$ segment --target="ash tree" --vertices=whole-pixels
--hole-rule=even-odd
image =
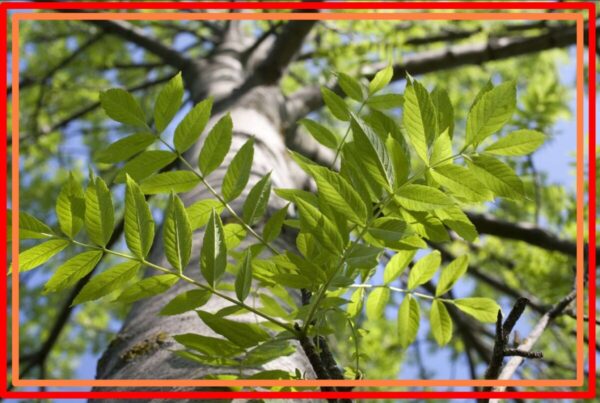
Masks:
[[[575,42],[575,28],[568,22],[286,21],[150,21],[92,20],[23,22],[21,28],[20,114],[21,186],[19,275],[21,280],[21,377],[72,378],[84,353],[97,355],[96,379],[396,379],[411,371],[416,377],[434,379],[440,354],[447,352],[461,376],[476,379],[526,379],[569,378],[575,375],[575,192],[550,181],[532,156],[563,135],[556,128],[559,119],[570,119],[569,96],[572,92],[560,67]]]

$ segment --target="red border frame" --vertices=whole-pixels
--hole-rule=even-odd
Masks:
[[[196,8],[225,9],[333,9],[455,9],[466,10],[523,9],[527,10],[550,9],[575,9],[588,11],[588,22],[588,97],[589,119],[588,165],[589,179],[588,193],[589,221],[588,249],[589,318],[596,318],[596,273],[595,269],[596,261],[596,176],[596,137],[595,93],[596,81],[596,6],[594,2],[564,3],[540,2],[432,2],[388,2],[384,3],[370,2],[293,3],[285,2],[243,2],[235,3],[213,2],[106,2],[26,3],[20,2],[0,4],[0,90],[5,94],[7,87],[7,14],[10,9],[169,9]],[[122,398],[218,398],[222,399],[241,398],[351,398],[359,399],[370,398],[439,398],[443,399],[464,398],[552,398],[577,399],[595,398],[596,392],[596,353],[595,348],[596,330],[594,321],[588,321],[589,341],[589,369],[588,390],[567,392],[364,392],[169,392],[7,392],[7,367],[0,364],[0,396],[7,398]],[[1,148],[0,178],[6,178],[7,144],[3,140]],[[7,309],[3,309],[0,313],[4,326],[0,326],[0,340],[7,346]],[[0,275],[0,298],[7,308],[7,276]],[[7,117],[7,101],[4,96],[0,100],[0,115]],[[6,118],[0,130],[0,137],[7,138],[8,131]],[[6,209],[0,209],[0,224],[6,226]],[[0,361],[7,362],[7,352],[4,347],[0,347]],[[0,242],[6,246],[6,232],[0,230]],[[0,190],[0,197],[6,198],[6,182]],[[0,256],[6,263],[7,249],[3,248]]]

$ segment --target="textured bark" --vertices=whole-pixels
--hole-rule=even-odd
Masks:
[[[229,27],[228,34],[211,59],[198,62],[184,71],[186,85],[195,103],[211,95],[215,100],[215,115],[209,123],[209,128],[226,112],[230,112],[234,125],[234,133],[231,150],[222,166],[206,179],[218,192],[229,161],[250,136],[255,138],[254,162],[248,189],[261,177],[271,171],[273,187],[300,187],[306,179],[299,169],[293,166],[287,154],[281,130],[280,113],[283,97],[277,87],[255,87],[236,99],[231,100],[231,93],[245,80],[243,67],[239,60],[244,43],[235,27]],[[183,348],[169,336],[190,332],[218,337],[198,317],[193,311],[176,316],[162,317],[157,314],[163,306],[176,295],[192,287],[188,283],[181,282],[166,293],[134,304],[117,336],[98,363],[97,379],[188,379],[201,378],[209,374],[232,372],[226,368],[206,367],[178,357],[170,350]],[[310,378],[316,377],[305,355],[299,351],[263,365],[265,369],[300,370]],[[200,281],[199,258],[203,231],[197,231],[194,235],[191,261],[185,271],[187,275]],[[182,195],[183,202],[187,206],[200,199],[214,198],[201,184],[197,189]],[[156,240],[151,261],[167,267],[160,236]],[[211,312],[215,312],[231,304],[214,296],[202,309]],[[195,162],[202,143],[203,137],[186,155],[187,160]],[[240,211],[246,197],[247,191],[231,204],[236,211]],[[272,195],[269,207],[271,211],[282,206],[284,202]],[[260,319],[252,314],[235,316],[236,320],[252,322]],[[293,245],[282,238],[279,249],[290,249]],[[225,211],[222,218],[226,223],[229,218]],[[248,236],[247,242],[255,241]],[[156,274],[150,271],[146,275]]]

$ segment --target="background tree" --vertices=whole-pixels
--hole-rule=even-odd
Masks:
[[[568,97],[573,95],[571,71],[560,67],[570,57],[575,39],[574,26],[564,22],[507,22],[255,21],[85,21],[22,22],[21,121],[21,208],[55,226],[54,201],[70,170],[81,181],[90,163],[110,183],[118,171],[111,165],[98,162],[99,150],[130,132],[105,118],[97,92],[116,86],[127,88],[142,100],[142,109],[151,111],[159,89],[181,70],[189,108],[212,96],[214,121],[228,111],[233,123],[232,147],[224,165],[215,172],[213,186],[218,188],[229,161],[250,136],[255,138],[255,153],[250,185],[270,171],[274,188],[314,189],[309,179],[285,151],[286,146],[311,159],[328,166],[334,159],[334,153],[313,139],[297,121],[308,116],[342,134],[346,126],[323,107],[322,85],[345,98],[346,94],[333,71],[368,80],[391,59],[393,66],[391,93],[400,93],[408,71],[430,89],[440,85],[448,91],[454,108],[456,138],[463,136],[466,116],[473,99],[490,78],[495,83],[515,78],[519,89],[518,111],[508,128],[534,128],[554,137],[569,135],[555,130],[560,119],[570,119]],[[467,214],[481,235],[479,242],[469,244],[460,239],[429,239],[431,248],[439,250],[446,261],[464,253],[470,253],[469,282],[454,290],[461,295],[476,293],[497,299],[507,313],[522,297],[531,301],[520,322],[523,336],[550,311],[551,320],[534,349],[545,353],[544,361],[531,360],[512,376],[526,378],[571,378],[575,375],[573,307],[559,304],[572,294],[575,247],[575,209],[573,191],[552,183],[537,168],[533,156],[512,161],[513,168],[524,178],[528,200],[517,204],[506,200]],[[42,269],[22,274],[22,377],[73,377],[79,359],[88,364],[94,354],[104,351],[97,370],[97,378],[129,378],[141,373],[150,378],[188,378],[206,375],[206,369],[172,356],[173,341],[164,341],[161,335],[199,331],[203,323],[176,316],[160,317],[158,311],[185,287],[179,284],[161,296],[137,302],[129,312],[119,304],[85,304],[75,309],[71,305],[92,274],[81,280],[68,293],[42,295],[40,290],[55,266],[46,264]],[[372,350],[360,357],[367,378],[393,378],[399,376],[400,367],[417,368],[419,377],[436,377],[435,369],[422,357],[449,354],[461,375],[479,379],[499,369],[493,350],[503,343],[492,327],[484,326],[455,310],[449,310],[455,325],[455,336],[442,354],[425,326],[409,350],[400,348],[392,321],[358,319],[367,331],[360,337]],[[342,330],[328,337],[335,357],[351,357],[353,336]],[[274,369],[313,371],[305,356],[299,352],[270,363]],[[200,188],[181,196],[185,206],[213,196]],[[368,105],[369,112],[381,109],[399,123],[402,109]],[[202,233],[195,235],[191,265],[197,266]],[[124,242],[121,222],[108,244],[118,246]],[[163,211],[167,200],[161,197],[150,200],[154,212]],[[193,161],[203,145],[202,140],[186,153]],[[164,261],[163,251],[155,248],[152,261]],[[213,300],[205,308],[217,311],[224,306]],[[283,207],[274,197],[268,211]],[[245,194],[232,205],[240,212]],[[112,264],[108,258],[95,270],[101,271]],[[354,363],[341,361],[338,366],[351,369]],[[183,112],[166,131],[172,133]],[[290,248],[291,238],[280,247]],[[226,211],[222,220],[232,219]],[[398,306],[392,297],[389,306]]]

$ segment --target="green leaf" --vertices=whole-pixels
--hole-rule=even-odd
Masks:
[[[48,226],[36,218],[23,211],[19,211],[19,239],[38,239],[49,238],[55,235],[53,230]],[[12,210],[7,208],[7,216],[6,221],[9,228],[9,236],[12,234]]]
[[[472,298],[463,298],[454,300],[455,306],[462,311],[472,316],[481,322],[488,323],[495,323],[497,320],[498,311],[500,311],[500,307],[493,299],[474,297]]]
[[[139,186],[127,175],[127,180],[125,200],[124,229],[127,246],[134,255],[142,259],[146,257],[152,247],[155,231],[155,226],[151,211]]]
[[[237,223],[230,223],[223,226],[223,234],[225,245],[228,250],[232,250],[238,246],[243,240],[246,236],[246,231],[243,226]]]
[[[61,291],[75,285],[80,279],[84,277],[93,270],[103,256],[103,251],[94,250],[93,251],[83,252],[68,260],[59,267],[49,281],[44,285],[43,292],[44,294]]]
[[[229,367],[236,368],[240,366],[240,361],[229,358],[214,356],[203,355],[191,352],[189,351],[179,350],[173,352],[178,356],[204,366],[223,368]],[[209,379],[230,380],[239,378],[234,374],[216,374],[214,375],[210,374],[203,379]]]
[[[176,193],[180,193],[189,191],[196,187],[200,181],[196,174],[191,171],[171,171],[169,172],[159,173],[144,180],[140,183],[141,191],[145,194],[155,194],[175,192]]]
[[[233,321],[216,316],[207,312],[197,311],[198,315],[203,322],[216,333],[221,335],[228,340],[241,347],[246,348],[252,347],[271,338],[270,335],[256,324]]]
[[[308,119],[302,119],[298,122],[303,125],[307,130],[314,138],[318,142],[324,146],[334,150],[338,148],[340,141],[336,135],[330,130],[324,126],[312,120]]]
[[[260,345],[249,351],[243,361],[243,365],[254,366],[263,365],[278,358],[291,355],[297,350],[286,340],[270,340]]]
[[[247,184],[250,174],[254,153],[254,139],[251,138],[241,147],[230,163],[224,177],[222,185],[222,190],[223,196],[226,202],[233,200],[241,194]]]
[[[219,338],[209,337],[197,334],[188,333],[172,336],[179,343],[190,349],[198,351],[208,356],[221,357],[232,357],[242,353],[244,350],[235,344],[226,340]]]
[[[403,95],[399,94],[394,94],[390,93],[388,94],[384,94],[371,96],[367,99],[366,104],[370,107],[377,110],[384,110],[396,108],[401,107],[404,103],[404,99]]]
[[[263,230],[263,238],[266,242],[270,242],[274,240],[278,237],[280,233],[288,211],[289,204],[285,204],[287,205],[273,213],[266,223]]]
[[[347,306],[347,312],[350,318],[353,318],[359,315],[362,309],[363,301],[365,292],[365,288],[357,288],[353,293],[350,299],[350,303]]]
[[[402,121],[412,145],[420,158],[424,161],[428,161],[428,151],[430,147],[439,133],[437,125],[437,118],[435,109],[429,93],[423,85],[413,79],[407,85],[404,96],[404,108]]]
[[[464,239],[469,242],[474,242],[478,236],[478,232],[473,224],[460,208],[456,207],[452,207],[452,208],[435,210],[435,213],[440,220]]]
[[[397,187],[407,180],[410,169],[410,156],[408,152],[401,143],[391,136],[387,136],[385,144],[388,152],[390,156],[393,167],[395,180],[394,187]]]
[[[454,204],[450,198],[440,191],[434,188],[425,185],[409,184],[401,187],[396,193],[395,199],[399,204],[401,206],[409,210],[418,211],[426,211],[453,206]]]
[[[408,293],[403,300],[398,311],[398,336],[400,345],[405,349],[414,342],[417,336],[420,323],[420,310],[419,305],[415,298]]]
[[[135,181],[139,182],[168,165],[176,159],[177,155],[169,151],[159,150],[149,150],[141,153],[125,164],[119,173],[115,178],[115,182],[119,183],[123,183],[127,174]]]
[[[129,304],[138,300],[155,296],[160,294],[168,290],[179,280],[178,276],[171,274],[164,274],[145,278],[135,284],[120,294],[120,295],[115,301]]]
[[[370,269],[377,266],[380,254],[382,253],[383,249],[378,247],[374,247],[361,243],[354,243],[351,250],[346,259],[346,263],[351,267],[364,268]]]
[[[207,176],[222,164],[231,146],[232,139],[233,123],[230,114],[228,112],[215,124],[209,132],[204,142],[198,158],[198,166],[203,175]]]
[[[154,113],[154,119],[157,132],[160,133],[164,131],[181,107],[184,93],[183,82],[181,72],[180,72],[168,81],[169,82],[163,87],[158,96],[155,104]]]
[[[107,245],[112,235],[114,224],[114,209],[111,195],[104,181],[100,178],[96,177],[88,186],[85,195],[85,225],[88,236],[93,243],[103,247]]]
[[[114,120],[122,123],[140,127],[147,127],[146,122],[146,117],[141,107],[133,96],[125,90],[116,88],[117,89],[110,89],[100,93],[100,102],[101,106],[109,117]]]
[[[200,266],[202,274],[210,286],[214,287],[220,277],[224,274],[227,263],[227,248],[225,242],[225,237],[221,220],[219,215],[213,210],[209,219],[204,236],[201,252]]]
[[[208,199],[204,200],[201,200],[193,204],[186,209],[192,230],[193,231],[204,226],[208,221],[210,217],[211,213],[213,209],[220,215],[224,209],[223,205],[220,201],[212,199]]]
[[[467,116],[466,139],[466,145],[473,144],[478,145],[486,138],[503,127],[511,118],[516,106],[516,84],[513,80],[499,85],[484,94],[481,98],[474,106]]]
[[[76,181],[70,172],[68,181],[63,187],[57,198],[56,209],[57,218],[62,232],[70,238],[74,238],[84,225],[85,205],[85,197],[84,192],[80,184]]]
[[[243,302],[249,294],[251,286],[252,280],[252,255],[250,250],[247,250],[244,255],[243,259],[239,267],[237,275],[235,281],[235,287],[236,295],[239,301]]]
[[[477,175],[472,170],[456,165],[449,164],[430,170],[430,174],[435,181],[447,189],[453,194],[466,200],[472,202],[478,202],[493,200],[493,195],[479,179]]]
[[[265,214],[270,196],[271,192],[271,184],[270,173],[260,179],[251,189],[244,203],[242,216],[244,221],[249,225],[253,225],[260,220],[261,217]]]
[[[402,251],[399,251],[395,254],[391,258],[386,265],[384,271],[384,283],[388,284],[397,279],[405,270],[416,254],[416,250],[406,250]]]
[[[105,296],[118,289],[135,276],[141,267],[141,263],[136,261],[127,261],[110,268],[94,277],[88,282],[85,285],[74,300],[72,305],[82,304],[81,303],[98,299]]]
[[[452,148],[452,142],[446,130],[438,136],[434,142],[432,149],[431,155],[429,161],[429,166],[433,167],[452,164],[453,151]]]
[[[391,217],[379,217],[372,222],[368,229],[368,234],[378,240],[384,243],[387,241],[391,242],[398,241],[405,236],[406,224],[405,222],[397,218]]]
[[[366,302],[366,312],[368,320],[376,320],[382,317],[386,306],[389,300],[390,296],[390,292],[389,288],[385,287],[378,287],[370,292]]]
[[[392,80],[394,71],[393,70],[393,66],[389,65],[384,68],[376,73],[373,78],[369,84],[369,94],[374,94],[387,86],[390,82]]]
[[[523,184],[521,180],[509,166],[494,157],[483,155],[472,157],[472,161],[469,165],[479,180],[495,194],[501,197],[517,200],[522,200],[525,193]]]
[[[426,283],[432,279],[441,263],[441,255],[439,251],[434,251],[422,258],[414,265],[410,271],[408,279],[408,289],[412,290],[418,286]]]
[[[150,145],[156,141],[157,137],[150,133],[141,132],[131,135],[121,139],[110,145],[106,148],[98,152],[94,161],[101,163],[115,163],[126,160],[146,149]]]
[[[352,120],[351,125],[355,143],[357,148],[361,151],[362,162],[366,168],[379,183],[387,188],[391,188],[395,184],[394,169],[389,154],[384,143],[381,139],[366,123],[352,113]]]
[[[430,325],[433,336],[439,346],[444,346],[452,339],[452,320],[443,302],[434,299],[430,312]]]
[[[481,99],[485,94],[494,88],[494,86],[491,81],[492,80],[488,80],[486,83],[477,94],[473,102],[470,107],[469,111],[471,111],[473,108]]]
[[[212,295],[211,291],[200,289],[195,289],[181,293],[174,298],[162,308],[159,314],[165,316],[178,315],[200,307],[204,305],[208,302]]]
[[[346,95],[355,100],[361,102],[364,96],[362,87],[360,83],[354,78],[341,72],[337,74],[338,78],[338,82],[340,86]]]
[[[350,121],[350,112],[347,105],[341,97],[332,91],[325,87],[321,87],[321,91],[325,104],[333,116],[338,119],[342,121]]]
[[[19,272],[24,272],[35,268],[41,265],[66,248],[70,244],[69,241],[60,239],[50,240],[19,253]]]
[[[189,261],[192,247],[192,232],[185,208],[181,200],[173,193],[171,193],[169,204],[165,214],[163,233],[163,237],[166,257],[170,264],[180,272],[184,270]]]
[[[299,198],[295,198],[295,202],[300,216],[300,222],[302,230],[313,235],[321,245],[332,253],[337,254],[343,249],[344,245],[342,237],[334,224],[315,207]]]
[[[485,152],[498,155],[511,156],[519,156],[529,154],[533,152],[544,143],[546,136],[540,132],[532,130],[523,129],[512,132],[500,139],[496,142],[485,149]]]
[[[414,232],[422,237],[430,240],[434,242],[445,242],[450,240],[448,232],[440,220],[431,214],[422,212],[410,212],[406,210],[402,210],[401,213],[405,218]]]
[[[439,133],[442,133],[447,130],[450,139],[453,137],[454,125],[454,110],[448,94],[444,88],[437,87],[432,91],[431,96],[432,102],[436,111],[437,123]]]
[[[441,296],[450,290],[458,280],[460,278],[465,274],[468,268],[469,256],[465,255],[455,259],[444,268],[441,272],[440,278],[436,288],[435,296],[437,297]]]
[[[213,101],[211,97],[197,104],[189,111],[176,128],[173,141],[176,149],[179,153],[183,153],[193,145],[198,139],[202,133],[210,117]]]

